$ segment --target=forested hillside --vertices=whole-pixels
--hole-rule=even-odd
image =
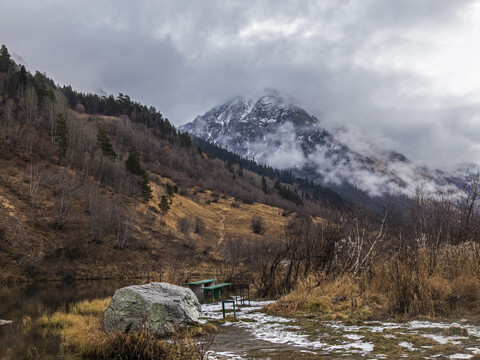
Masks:
[[[212,148],[203,149],[192,142],[188,134],[177,131],[158,110],[133,101],[126,95],[104,97],[76,92],[69,86],[59,87],[43,73],[29,73],[24,66],[13,62],[4,45],[0,53],[0,110],[1,118],[0,159],[2,171],[0,177],[0,224],[2,276],[2,280],[136,276],[162,273],[168,268],[212,268],[219,261],[218,242],[223,236],[243,233],[258,237],[280,235],[287,215],[299,211],[317,215],[324,215],[344,205],[338,195],[289,176],[240,159],[223,161],[212,156]],[[228,225],[228,220],[221,224],[219,211],[243,219],[234,227]],[[251,230],[252,216],[256,213],[260,218],[261,231],[256,234]],[[190,254],[189,262],[185,261],[185,254]],[[117,261],[111,262],[113,252]]]
[[[127,95],[103,97],[75,92],[69,87],[59,87],[43,73],[32,74],[11,60],[6,47],[0,49],[0,269],[0,281],[102,278],[147,277],[179,283],[194,274],[215,276],[225,281],[251,283],[258,296],[275,297],[290,293],[268,311],[288,313],[313,309],[341,309],[356,314],[434,315],[476,311],[480,298],[479,258],[480,218],[478,203],[480,184],[479,175],[466,179],[467,187],[457,194],[437,195],[420,186],[415,196],[403,202],[387,198],[381,215],[353,202],[347,202],[333,192],[285,173],[250,162],[179,132],[156,110],[131,101]]]

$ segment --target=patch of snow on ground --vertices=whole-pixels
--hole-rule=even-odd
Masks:
[[[405,342],[400,342],[398,345],[407,349],[411,351],[413,351],[416,349],[412,346],[414,345],[410,342],[403,341]]]
[[[473,355],[465,354],[455,354],[450,356],[450,359],[470,359],[472,356]]]
[[[237,309],[237,318],[251,321],[228,322],[223,325],[235,326],[246,329],[258,340],[265,341],[276,344],[284,344],[305,349],[314,350],[338,351],[340,350],[365,354],[373,351],[375,345],[363,341],[359,341],[363,336],[352,334],[348,334],[344,337],[354,342],[345,342],[340,345],[331,345],[319,340],[311,340],[309,336],[299,332],[300,327],[291,324],[294,320],[282,317],[268,315],[259,311],[262,307],[273,302],[251,302],[251,307],[242,307]],[[222,318],[222,309],[221,304],[206,304],[202,306],[202,321]]]
[[[207,354],[209,359],[214,360],[220,360],[224,359],[235,360],[244,360],[244,357],[240,356],[240,355],[229,352],[215,352],[209,351]]]
[[[357,341],[357,342],[350,343],[346,343],[339,345],[331,345],[326,347],[325,350],[330,351],[337,351],[339,350],[351,352],[359,352],[365,355],[373,351],[374,349],[374,345],[370,343],[361,341]]]
[[[460,345],[462,344],[461,341],[454,341],[455,337],[449,337],[436,334],[423,334],[422,336],[429,338],[443,345],[449,343],[456,345]]]
[[[334,344],[326,342],[329,338],[322,338],[321,334],[314,336],[305,334],[297,324],[296,319],[270,315],[260,312],[263,306],[273,303],[273,301],[252,301],[251,306],[239,307],[236,312],[237,318],[245,321],[228,322],[223,325],[245,329],[254,339],[278,345],[284,345],[288,348],[296,348],[301,352],[311,352],[315,351],[338,352],[353,354],[372,355],[375,345],[363,340],[365,331],[377,333],[382,333],[386,330],[395,330],[402,334],[414,334],[431,339],[440,344],[450,343],[461,346],[465,337],[457,336],[449,336],[438,334],[438,330],[444,330],[454,326],[466,329],[471,337],[480,338],[480,327],[463,323],[452,323],[421,321],[417,320],[403,323],[386,322],[382,323],[367,321],[358,325],[346,325],[339,321],[323,321],[321,325],[332,330],[331,334],[337,339]],[[222,307],[220,303],[202,305],[202,322],[215,319],[222,319]],[[212,353],[212,359],[221,360],[226,359],[241,360],[243,356],[230,352]],[[409,351],[418,351],[411,342],[403,341],[398,344]],[[472,355],[459,353],[449,357],[453,359],[471,359]],[[470,347],[464,349],[474,354],[480,354],[480,348]],[[396,338],[395,334],[383,333],[384,338]],[[375,358],[380,359],[386,357],[382,354],[376,354]],[[430,328],[434,333],[428,333]],[[228,315],[234,315],[230,311]]]

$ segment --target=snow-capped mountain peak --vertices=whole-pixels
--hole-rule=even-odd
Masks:
[[[289,96],[272,89],[266,89],[250,97],[235,97],[199,116],[193,121],[183,126],[182,130],[187,131],[193,135],[234,152],[242,156],[276,168],[292,170],[296,174],[322,184],[338,188],[345,184],[353,185],[372,195],[380,195],[391,193],[412,195],[420,182],[429,189],[443,191],[454,191],[459,188],[457,181],[452,181],[454,175],[416,165],[403,155],[395,151],[380,152],[374,156],[358,153],[336,139],[332,133],[321,127],[317,118],[309,114],[303,109]]]

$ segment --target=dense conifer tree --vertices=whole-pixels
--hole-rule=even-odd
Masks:
[[[144,170],[145,171],[143,175],[141,176],[142,196],[144,202],[148,202],[153,196],[152,194],[153,192],[149,184],[150,180],[149,179],[148,173]]]
[[[152,190],[149,184],[149,177],[147,172],[141,165],[138,151],[133,147],[129,152],[128,158],[125,162],[126,168],[129,172],[140,177],[141,181],[142,193],[142,197],[144,202],[148,202],[152,197]]]
[[[169,210],[170,208],[169,202],[166,195],[162,195],[161,198],[160,202],[158,205],[161,212],[162,216],[165,216]]]
[[[138,151],[134,148],[133,148],[129,150],[128,157],[125,162],[126,168],[129,172],[133,174],[138,176],[142,176],[144,174],[145,170],[141,165]]]
[[[104,156],[109,158],[113,160],[117,157],[116,153],[112,145],[109,137],[105,128],[103,126],[98,129],[97,136],[97,146],[101,149]]]
[[[20,71],[18,81],[18,87],[22,93],[26,88],[27,86],[27,73],[26,69],[24,65],[22,65],[20,69]]]
[[[11,57],[5,45],[2,45],[0,49],[0,72],[7,73],[9,72],[13,64]]]
[[[172,204],[172,200],[176,193],[178,193],[178,187],[176,184],[174,185],[173,186],[168,183],[166,183],[164,187],[165,187],[165,191],[170,201],[170,204]]]
[[[262,185],[262,191],[266,194],[268,192],[268,188],[266,180],[264,176],[262,176],[262,181],[261,179]]]
[[[66,154],[68,146],[68,130],[67,123],[66,119],[64,115],[61,114],[57,117],[55,125],[54,136],[55,140],[59,146],[59,165],[62,158],[64,158]]]
[[[244,172],[243,170],[243,166],[241,162],[238,162],[238,175],[241,177],[243,177]]]

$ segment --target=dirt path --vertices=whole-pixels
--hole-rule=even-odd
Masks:
[[[224,240],[224,231],[225,229],[224,222],[226,218],[222,213],[224,210],[222,209],[217,212],[222,218],[220,221],[219,219],[220,227],[221,225],[219,233],[220,237],[218,244],[219,246]]]
[[[237,307],[237,321],[228,321],[218,326],[219,332],[209,353],[209,359],[216,360],[271,359],[280,360],[290,360],[294,358],[299,360],[336,359],[370,359],[374,360],[407,358],[414,359],[466,359],[477,358],[480,353],[480,326],[469,324],[466,319],[455,322],[416,320],[405,322],[350,321],[346,322],[331,320],[320,320],[314,317],[292,317],[286,318],[266,314],[259,311],[264,305],[272,302],[262,302],[252,301],[249,307]],[[217,303],[202,305],[202,321],[222,319],[222,305]]]

